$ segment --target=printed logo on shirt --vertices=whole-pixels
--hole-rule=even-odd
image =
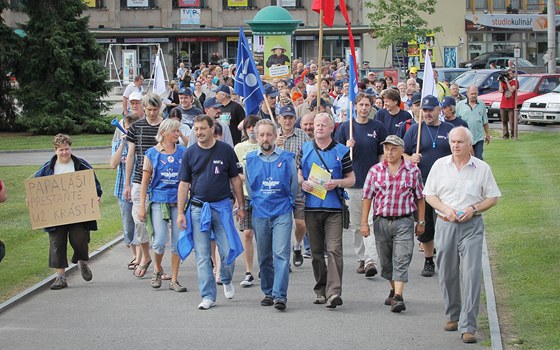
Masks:
[[[262,181],[262,183],[263,187],[261,191],[262,194],[267,195],[271,195],[275,193],[280,191],[279,185],[281,181],[277,181],[272,178],[273,177],[269,177]]]
[[[368,132],[367,137],[371,137],[375,139],[376,137],[377,139],[377,132],[375,131],[372,132],[374,133],[369,133]]]
[[[213,164],[218,164],[223,165],[223,161],[219,160],[213,160]]]

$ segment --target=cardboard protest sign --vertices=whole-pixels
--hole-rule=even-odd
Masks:
[[[25,180],[26,195],[32,228],[35,229],[69,224],[83,222],[100,219],[100,212],[93,170],[85,170],[83,171],[73,172],[64,174],[32,178]]]

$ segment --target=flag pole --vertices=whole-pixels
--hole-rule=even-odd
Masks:
[[[324,12],[323,7],[322,5],[320,10],[319,17],[319,48],[318,53],[319,51],[318,60],[318,77],[316,77],[317,81],[318,88],[317,101],[317,113],[320,109],[321,93],[320,85],[322,69],[323,37],[323,14]]]
[[[421,110],[419,114],[418,127],[417,141],[416,148],[416,153],[419,154],[420,152],[421,131],[421,130],[423,118],[423,110]]]
[[[353,126],[354,112],[353,114],[354,108],[354,101],[351,101],[350,105],[350,109],[347,114],[347,117],[349,121],[349,138],[352,139],[353,139]],[[353,159],[353,147],[350,147],[350,158]]]
[[[263,99],[266,105],[267,109],[267,110],[272,120],[274,118],[274,114],[273,116],[270,105],[267,98],[266,94],[263,94]],[[276,123],[276,120],[275,121]]]

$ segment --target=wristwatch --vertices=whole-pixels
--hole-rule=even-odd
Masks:
[[[474,205],[471,205],[471,207],[473,210],[473,215],[478,215],[478,211]]]
[[[427,223],[423,220],[419,220],[417,224],[423,226],[427,225],[425,224]]]

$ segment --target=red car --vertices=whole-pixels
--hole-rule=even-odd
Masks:
[[[518,76],[519,86],[517,101],[518,108],[520,109],[523,103],[527,100],[534,97],[551,92],[556,86],[560,85],[560,74],[522,74]],[[502,95],[503,94],[497,91],[479,96],[479,99],[484,102],[487,108],[488,116],[488,121],[500,121],[500,106]]]

